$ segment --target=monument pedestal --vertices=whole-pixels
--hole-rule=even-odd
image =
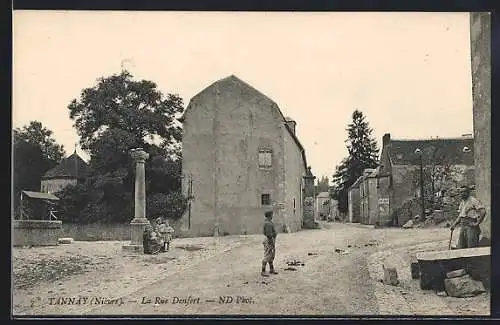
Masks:
[[[131,232],[131,242],[128,244],[122,246],[123,249],[129,251],[134,252],[138,252],[143,253],[143,236],[144,230],[149,223],[149,221],[145,218],[138,218],[132,220],[130,224]]]

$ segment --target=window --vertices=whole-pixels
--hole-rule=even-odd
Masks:
[[[270,194],[262,194],[261,197],[261,205],[265,206],[267,205],[271,205],[271,201]]]
[[[297,208],[296,207],[296,202],[294,197],[293,199],[293,209]]]
[[[260,149],[259,152],[259,167],[263,168],[267,168],[272,167],[272,150],[268,149]]]

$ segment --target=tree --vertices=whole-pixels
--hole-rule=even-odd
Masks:
[[[146,164],[146,190],[149,196],[157,198],[161,197],[165,202],[173,197],[183,196],[172,194],[180,192],[180,176],[181,170],[180,145],[182,130],[177,119],[184,110],[182,98],[174,94],[162,95],[154,82],[145,80],[136,81],[130,73],[124,69],[121,73],[98,79],[97,85],[83,90],[79,99],[72,100],[68,107],[69,113],[79,136],[82,149],[89,151],[91,157],[90,166],[93,173],[89,180],[87,190],[97,192],[87,204],[87,210],[82,210],[80,220],[95,221],[129,221],[133,214],[135,166],[130,156],[130,149],[143,148],[150,156]],[[149,207],[162,206],[163,202],[147,206],[147,215],[150,215]],[[79,193],[68,193],[68,200],[71,201],[70,197]]]
[[[432,145],[425,148],[423,153],[423,166],[424,196],[426,200],[426,206],[430,208],[432,206],[437,209],[442,209],[442,195],[446,192],[452,192],[458,189],[458,180],[465,175],[465,171],[458,167],[453,165],[450,158],[442,146],[436,143],[436,145]],[[417,170],[413,173],[414,177],[413,185],[415,191],[420,190],[420,170]],[[439,196],[435,197],[437,193]]]
[[[322,176],[320,180],[317,181],[317,185],[315,187],[315,193],[318,194],[322,192],[329,192],[329,180],[327,176]]]
[[[53,132],[43,126],[41,122],[35,121],[30,121],[29,125],[14,129],[13,144],[13,164],[13,181],[14,209],[17,209],[19,202],[20,191],[24,190],[39,191],[41,178],[45,172],[58,164],[64,156],[65,152],[63,146],[58,144],[52,136]]]
[[[372,135],[373,130],[371,129],[362,112],[356,109],[352,115],[352,122],[348,124],[347,130],[348,136],[345,142],[347,143],[348,156],[338,165],[332,179],[333,183],[333,198],[337,200],[339,211],[344,213],[347,212],[348,199],[347,197],[349,188],[362,174],[365,168],[375,168],[378,164],[378,149],[376,141]]]

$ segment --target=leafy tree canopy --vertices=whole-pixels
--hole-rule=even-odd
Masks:
[[[95,86],[82,90],[79,99],[72,100],[68,107],[69,113],[79,136],[82,148],[90,153],[90,164],[93,174],[85,185],[85,189],[79,188],[70,189],[60,194],[69,207],[73,206],[72,211],[85,207],[77,217],[68,212],[66,217],[88,222],[99,221],[120,222],[129,220],[133,217],[135,166],[130,156],[130,149],[142,147],[150,156],[146,163],[146,190],[148,198],[147,215],[160,214],[159,207],[164,207],[166,203],[182,197],[180,193],[181,154],[180,149],[182,130],[177,119],[184,110],[183,101],[178,95],[173,94],[163,95],[154,82],[145,80],[136,81],[131,74],[125,70],[118,74],[100,78]],[[172,215],[179,216],[183,203],[178,201],[176,212],[168,211]],[[86,191],[92,191],[92,195],[82,194]]]
[[[14,129],[13,140],[13,176],[14,198],[14,207],[18,208],[20,191],[23,190],[40,191],[40,181],[44,173],[59,163],[65,154],[63,146],[56,143],[52,131],[43,126],[41,122],[37,121],[32,121],[27,125]]]
[[[321,192],[329,192],[329,180],[327,176],[322,176],[317,182],[316,189],[315,193],[317,194]]]

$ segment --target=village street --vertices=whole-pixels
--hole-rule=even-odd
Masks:
[[[446,228],[416,229],[374,229],[368,226],[336,223],[328,223],[318,230],[307,230],[289,234],[278,234],[276,264],[279,274],[268,277],[260,277],[260,263],[262,255],[262,235],[177,239],[171,252],[155,256],[129,256],[119,252],[120,246],[115,245],[114,256],[105,256],[104,250],[93,252],[108,261],[85,273],[14,292],[14,314],[122,315],[127,314],[187,315],[236,314],[273,315],[358,315],[381,314],[423,314],[446,315],[461,314],[484,315],[489,313],[489,294],[463,299],[437,296],[434,292],[423,292],[418,289],[418,281],[409,279],[409,253],[414,251],[445,249],[449,232]],[[387,286],[380,283],[382,264],[389,259],[399,269],[401,285],[397,287]],[[57,303],[59,297],[82,297],[108,299],[115,298],[117,303],[102,305],[61,305]],[[182,245],[201,245],[204,249],[188,251]],[[230,296],[234,300],[227,303],[219,303],[220,296]],[[293,260],[301,262],[290,271],[286,262]],[[82,241],[55,249],[74,246],[74,250]],[[15,260],[20,251],[14,251]],[[100,242],[102,247],[111,243]]]

